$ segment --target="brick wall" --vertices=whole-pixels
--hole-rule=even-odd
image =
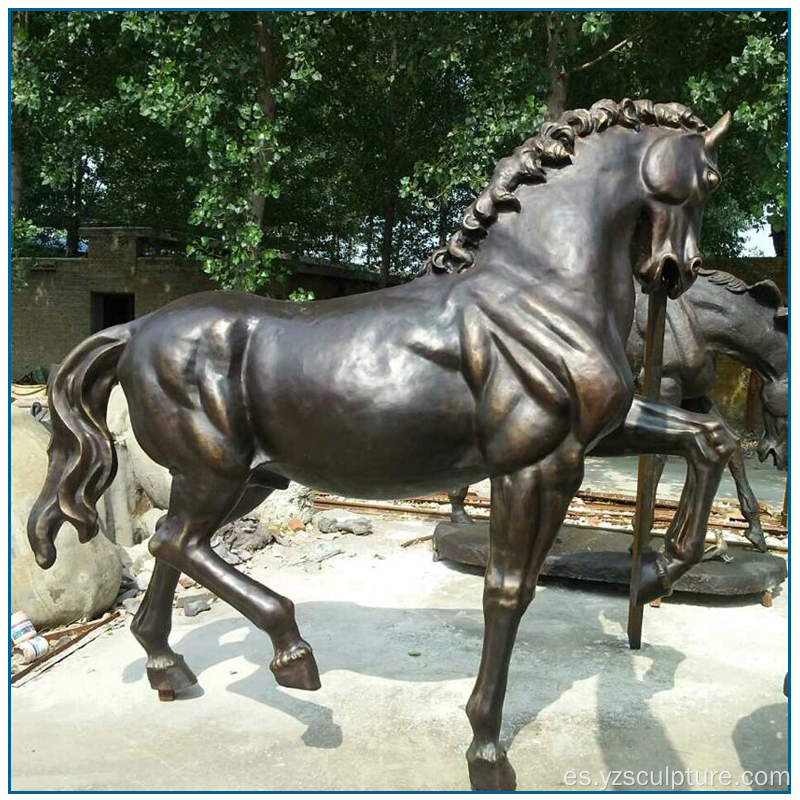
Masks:
[[[27,287],[12,294],[10,300],[10,376],[12,380],[22,377],[38,366],[47,370],[51,364],[60,361],[69,350],[91,334],[91,292],[134,294],[135,314],[141,316],[183,295],[215,288],[209,278],[191,262],[180,263],[169,259],[135,259],[126,263],[125,260],[81,258],[42,260],[28,274]]]
[[[82,230],[82,235],[89,240],[88,256],[80,258],[28,259],[27,287],[10,294],[10,380],[20,379],[36,368],[42,368],[45,372],[92,332],[91,293],[128,293],[134,295],[135,317],[142,316],[182,296],[217,288],[216,284],[203,272],[197,263],[176,255],[142,256],[148,245],[175,245],[176,239],[150,229],[134,228],[92,228]],[[293,271],[285,282],[269,284],[263,292],[274,297],[285,297],[296,288],[312,290],[317,298],[322,299],[365,291],[376,287],[376,276],[344,266],[286,260],[285,265]]]

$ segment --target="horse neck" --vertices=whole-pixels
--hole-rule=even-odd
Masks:
[[[702,286],[697,285],[698,293],[693,289],[687,293],[686,299],[692,302],[700,317],[701,327],[712,350],[725,355],[752,369],[766,382],[786,379],[788,372],[788,336],[776,328],[774,321],[774,309],[762,305],[747,294],[737,294],[701,278]]]
[[[591,163],[585,165],[578,158],[572,166],[551,174],[546,184],[522,187],[516,192],[522,206],[519,214],[502,214],[479,250],[478,267],[500,273],[521,297],[530,292],[537,296],[548,295],[568,314],[573,310],[583,325],[598,328],[614,327],[624,345],[633,317],[634,300],[630,246],[640,206],[635,192],[636,181],[631,180],[631,172],[606,172]]]

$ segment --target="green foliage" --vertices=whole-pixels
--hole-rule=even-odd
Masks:
[[[127,224],[179,229],[190,234],[187,250],[219,284],[253,291],[281,274],[277,252],[356,262],[374,269],[388,260],[395,274],[409,274],[449,234],[499,158],[512,150],[542,122],[560,84],[568,107],[583,107],[602,97],[642,96],[690,103],[709,124],[729,107],[735,119],[721,158],[724,180],[705,223],[704,250],[729,256],[741,251],[744,230],[768,220],[777,230],[786,226],[788,186],[788,14],[784,11],[617,10],[275,11],[217,10],[15,11],[11,72],[11,133],[25,163],[21,215],[39,226],[65,230],[68,249],[75,249],[79,224]]]
[[[282,106],[292,101],[300,84],[320,78],[313,65],[314,26],[312,14],[288,12],[264,21],[277,29],[271,32],[272,40],[279,39],[284,67],[275,83],[265,87],[257,56],[256,13],[217,11],[172,12],[156,11],[128,11],[122,16],[121,32],[132,36],[145,54],[136,71],[117,77],[117,87],[124,102],[137,106],[141,116],[180,136],[189,152],[196,154],[200,170],[186,179],[195,192],[188,222],[197,229],[209,233],[191,241],[188,250],[221,285],[253,291],[269,278],[276,251],[262,245],[262,223],[254,209],[254,197],[280,197],[280,185],[273,177],[273,167],[290,152],[283,134]],[[277,110],[272,113],[265,108],[264,93]],[[267,57],[274,61],[278,56],[270,53]]]
[[[287,299],[293,302],[309,302],[315,300],[315,294],[313,290],[308,290],[301,287],[298,287],[289,294]]]
[[[775,230],[786,230],[788,207],[788,41],[786,28],[761,12],[741,12],[733,16],[732,28],[739,31],[742,42],[732,54],[729,61],[690,77],[687,83],[693,104],[720,114],[725,107],[733,110],[734,131],[740,151],[735,162],[738,171],[744,171],[748,182],[737,187],[737,198],[740,209],[754,221],[766,218]]]

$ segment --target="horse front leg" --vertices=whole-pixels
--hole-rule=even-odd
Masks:
[[[473,732],[473,739],[467,753],[471,785],[474,790],[487,791],[515,790],[516,786],[515,774],[499,741],[509,665],[520,620],[534,596],[536,581],[545,558],[561,526],[571,499],[579,487],[583,476],[583,450],[577,446],[561,449],[537,465],[491,481],[490,543],[483,600],[485,627],[483,647],[478,677],[466,710]]]
[[[728,464],[729,470],[735,482],[741,512],[748,525],[744,535],[759,551],[766,552],[768,548],[761,522],[758,502],[750,485],[746,474],[742,449],[740,444],[737,440],[736,446]]]
[[[693,566],[703,559],[708,517],[726,464],[735,447],[735,440],[725,424],[707,416],[690,412],[662,403],[636,397],[622,425],[599,442],[592,455],[613,456],[637,454],[681,455],[687,462],[686,480],[677,509],[666,535],[664,553],[655,554],[643,564],[642,580],[638,603],[646,603],[671,593],[673,584]]]
[[[735,448],[729,459],[728,468],[734,480],[741,511],[744,518],[748,524],[748,528],[743,535],[761,552],[766,552],[767,547],[763,530],[761,524],[758,502],[747,478],[744,463],[743,452],[738,437],[730,430],[735,442]],[[724,418],[708,395],[684,401],[682,406],[687,410],[699,413],[706,413],[726,425]]]
[[[767,552],[767,545],[761,523],[758,502],[750,485],[746,474],[742,449],[738,438],[734,436],[735,446],[728,463],[728,468],[735,482],[739,502],[742,514],[748,524],[748,528],[743,535],[761,552]],[[708,400],[708,413],[724,423],[724,419],[717,408],[709,398]]]

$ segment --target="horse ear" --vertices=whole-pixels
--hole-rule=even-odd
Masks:
[[[721,143],[728,131],[731,121],[731,114],[727,110],[720,119],[716,122],[714,126],[703,134],[705,141],[705,148],[708,155],[711,160],[716,163],[718,150]]]
[[[783,297],[777,285],[771,279],[765,279],[747,287],[748,293],[760,304],[764,306],[776,309],[780,308],[783,304]]]
[[[774,315],[774,322],[776,329],[788,334],[788,307],[782,306],[777,309]]]

